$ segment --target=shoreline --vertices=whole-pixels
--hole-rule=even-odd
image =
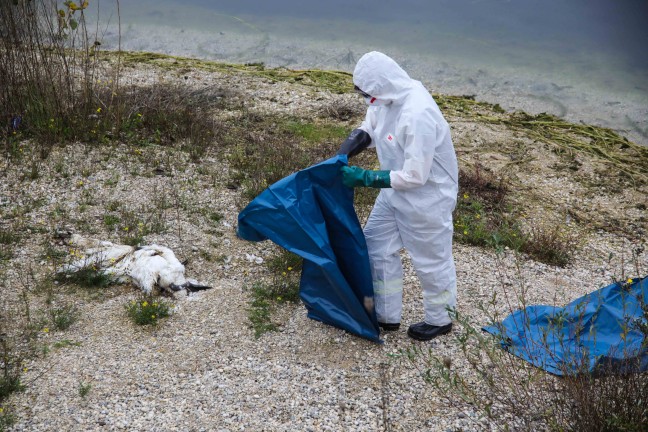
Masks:
[[[576,74],[572,76],[543,76],[541,72],[521,68],[505,67],[495,70],[473,64],[444,59],[431,59],[415,54],[385,50],[407,70],[412,77],[421,81],[434,93],[458,95],[474,95],[477,100],[499,105],[509,111],[522,111],[532,114],[549,113],[574,123],[585,123],[612,129],[636,144],[648,147],[648,98],[619,89],[605,88],[587,82]],[[146,51],[205,60],[239,63],[263,63],[269,67],[284,67],[290,69],[314,69],[352,71],[356,60],[366,51],[382,48],[348,43],[344,41],[327,42],[308,40],[298,42],[261,32],[241,33],[235,27],[225,31],[193,31],[175,27],[167,27],[151,24],[140,24],[142,30],[130,25],[123,26],[121,49],[127,51]],[[104,46],[109,49],[117,49],[116,31],[107,31]]]

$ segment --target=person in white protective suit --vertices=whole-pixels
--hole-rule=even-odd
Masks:
[[[400,329],[402,309],[403,272],[400,251],[403,247],[408,251],[422,287],[425,316],[424,321],[411,325],[407,335],[418,340],[428,340],[451,331],[452,322],[447,309],[456,307],[456,275],[452,252],[453,221],[452,214],[456,204],[458,189],[458,167],[449,127],[432,96],[419,81],[413,80],[393,59],[379,52],[371,52],[362,56],[355,67],[353,78],[356,90],[364,97],[369,106],[365,119],[359,128],[354,130],[342,145],[338,153],[353,156],[366,148],[376,148],[381,170],[371,171],[355,166],[345,166],[341,169],[344,184],[349,187],[361,186],[382,188],[377,198],[364,230],[368,248],[374,289],[376,314],[381,328],[386,331]]]

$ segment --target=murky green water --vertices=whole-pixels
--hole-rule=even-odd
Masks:
[[[446,0],[356,1],[330,0],[325,2],[244,0],[234,1],[187,0],[183,1],[121,0],[122,48],[238,62],[264,62],[269,65],[296,68],[331,68],[351,71],[358,58],[368,50],[380,50],[394,57],[413,77],[421,80],[435,92],[476,95],[479,99],[498,103],[507,108],[533,112],[550,112],[569,119],[611,127],[638,143],[648,145],[648,4],[645,0]],[[103,37],[109,46],[117,40],[113,29]],[[112,12],[107,8],[101,13],[105,20]]]

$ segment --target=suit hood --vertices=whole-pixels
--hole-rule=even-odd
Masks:
[[[407,73],[390,57],[377,51],[373,51],[363,55],[357,63],[353,75],[353,81],[356,86],[366,93],[378,99],[392,102],[396,102],[403,99],[414,85],[417,81],[411,79]]]

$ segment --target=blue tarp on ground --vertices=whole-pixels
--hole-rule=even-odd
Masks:
[[[332,325],[373,341],[380,342],[378,325],[373,304],[373,288],[365,239],[353,205],[353,189],[343,186],[339,169],[348,162],[346,155],[340,155],[293,174],[272,185],[251,202],[238,216],[238,237],[252,241],[271,240],[291,252],[304,258],[300,286],[300,296],[308,311],[307,317]]]
[[[569,375],[587,372],[594,373],[624,372],[630,367],[636,371],[637,364],[642,371],[648,371],[648,342],[640,328],[648,325],[645,308],[648,301],[648,277],[609,285],[575,300],[564,307],[539,306],[529,306],[510,315],[499,324],[482,328],[488,332],[499,337],[503,348],[535,365],[556,375]]]

